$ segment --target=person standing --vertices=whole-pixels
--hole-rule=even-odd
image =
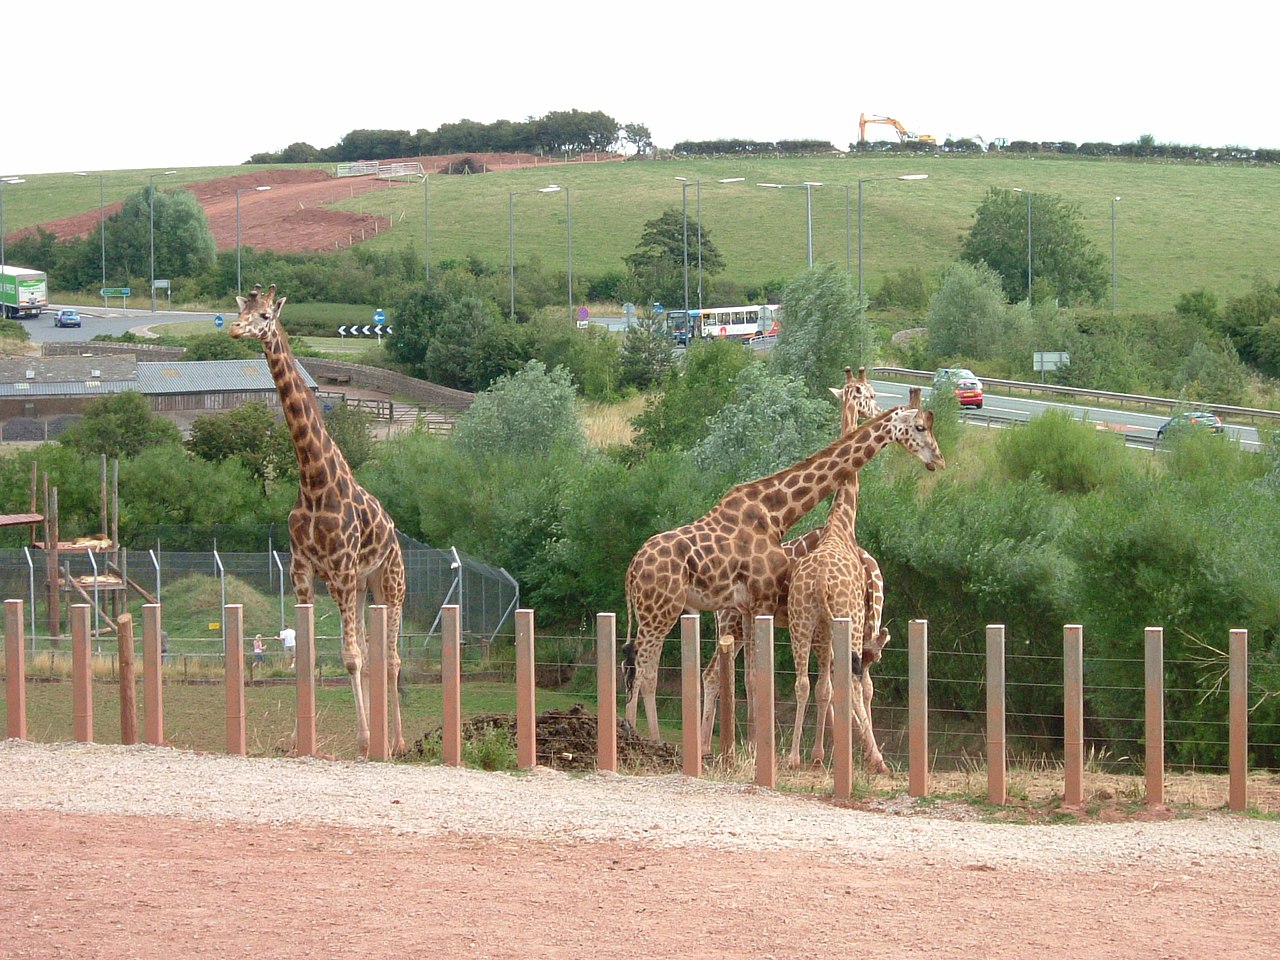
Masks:
[[[257,634],[253,642],[253,647],[254,661],[255,665],[261,665],[264,661],[264,646],[263,639],[261,634]]]
[[[289,670],[295,669],[296,631],[291,627],[287,625],[280,631],[279,638],[283,645],[285,655],[290,659]]]

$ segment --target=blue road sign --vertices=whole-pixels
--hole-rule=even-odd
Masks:
[[[385,322],[386,318],[384,311],[380,308],[375,310],[373,317],[374,322],[379,325],[383,324]]]
[[[214,320],[215,327],[220,328],[225,324],[224,318],[221,314],[216,314]]]

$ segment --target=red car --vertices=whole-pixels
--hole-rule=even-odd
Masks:
[[[961,407],[971,406],[978,409],[982,408],[984,400],[983,387],[982,383],[975,378],[964,378],[955,382],[955,395]]]

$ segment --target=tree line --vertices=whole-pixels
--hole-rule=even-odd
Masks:
[[[500,120],[488,124],[466,119],[443,124],[435,130],[356,129],[349,132],[337,143],[326,147],[316,147],[306,142],[297,142],[277,151],[253,154],[246,164],[327,162],[352,162],[360,160],[389,160],[413,157],[486,152],[512,152],[558,155],[609,150],[626,143],[640,154],[652,148],[652,137],[643,123],[622,124],[603,111],[553,111],[541,117],[520,121]]]

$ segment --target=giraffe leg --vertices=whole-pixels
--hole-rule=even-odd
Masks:
[[[704,754],[710,753],[720,687],[719,674],[722,654],[718,642],[716,649],[702,676],[704,702],[703,706],[701,736],[701,749]],[[721,638],[731,635],[734,639],[731,656],[732,662],[743,643],[737,616],[731,612],[721,611],[716,614],[716,637]]]
[[[405,574],[402,554],[397,546],[388,557],[383,566],[371,579],[371,586],[375,603],[384,604],[388,607],[387,628],[387,652],[386,661],[388,692],[388,702],[391,725],[390,749],[393,756],[402,756],[406,751],[403,734],[399,688],[398,684],[401,664],[398,648],[398,641],[406,588]]]
[[[314,604],[314,569],[303,557],[296,547],[291,550],[290,565],[290,576],[294,591],[296,604]],[[289,751],[291,755],[296,752],[297,738],[297,717],[290,738]],[[313,661],[308,667],[314,672],[314,637],[311,650]],[[295,672],[295,678],[298,674],[295,660],[291,667]]]
[[[810,693],[811,685],[809,674],[809,662],[810,643],[807,637],[793,630],[791,636],[791,641],[796,678],[794,684],[796,700],[796,709],[791,744],[788,759],[788,767],[799,768],[801,761],[801,746],[804,718]]]
[[[825,762],[825,730],[828,719],[833,709],[832,665],[833,657],[832,647],[827,636],[828,643],[815,643],[815,652],[818,662],[818,681],[816,703],[816,725],[815,738],[811,758],[812,762],[820,764]]]
[[[357,745],[360,757],[367,757],[369,748],[368,706],[364,688],[364,652],[367,645],[364,637],[362,599],[353,576],[334,575],[328,589],[338,605],[342,627],[342,658],[351,680],[357,725]]]

